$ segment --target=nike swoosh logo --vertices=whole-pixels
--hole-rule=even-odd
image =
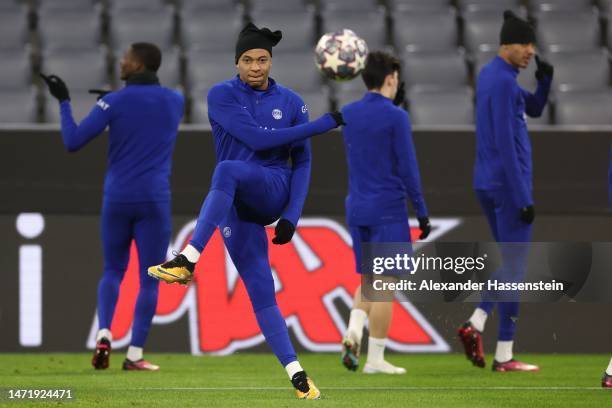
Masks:
[[[160,273],[171,276],[175,278],[180,279],[180,277],[174,274],[167,272],[163,270],[158,267],[157,270]]]

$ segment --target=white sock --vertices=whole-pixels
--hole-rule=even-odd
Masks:
[[[513,357],[513,341],[498,341],[495,354],[495,360],[502,363],[511,360]]]
[[[611,359],[607,369],[606,370],[606,374],[611,375],[612,375],[612,359]]]
[[[290,363],[285,366],[286,371],[289,377],[289,379],[292,379],[295,374],[301,371],[304,371],[302,367],[299,362],[297,360]]]
[[[200,255],[200,251],[199,251],[194,247],[191,245],[187,245],[183,250],[181,253],[182,254],[186,257],[189,262],[193,263],[197,263],[199,259]]]
[[[127,359],[133,362],[143,359],[143,348],[139,347],[131,346],[131,344],[128,348],[127,355]]]
[[[480,332],[483,332],[486,321],[488,316],[487,314],[484,310],[480,308],[476,308],[471,316],[468,321],[474,326],[474,328]]]
[[[105,338],[108,339],[110,341],[112,341],[112,334],[109,329],[105,328],[101,329],[99,329],[96,339],[96,342],[102,340],[100,339]]]
[[[358,343],[361,343],[365,322],[367,318],[367,313],[361,309],[356,308],[351,310],[349,322],[347,332],[347,337],[352,339]]]
[[[384,361],[384,354],[385,348],[386,338],[378,339],[380,338],[375,338],[370,336],[369,339],[368,347],[367,362],[373,363],[380,362]]]

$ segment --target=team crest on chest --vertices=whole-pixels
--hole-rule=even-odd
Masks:
[[[232,233],[231,227],[227,226],[223,228],[223,233],[224,237],[228,238],[231,237]]]
[[[282,118],[282,111],[279,109],[275,109],[272,111],[272,115],[274,119],[279,120]]]

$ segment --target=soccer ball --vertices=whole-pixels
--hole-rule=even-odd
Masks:
[[[366,42],[355,34],[352,30],[344,29],[339,31],[325,34],[321,37],[315,49],[315,63],[320,72],[329,79],[340,81],[349,80],[354,78],[359,75],[365,66],[365,62],[368,51]]]

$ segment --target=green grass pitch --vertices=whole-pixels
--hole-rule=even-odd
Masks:
[[[18,406],[26,403],[7,400],[7,388],[71,388],[75,398],[68,406],[143,407],[290,407],[302,405],[366,407],[550,407],[555,406],[612,407],[612,390],[600,389],[600,379],[610,355],[596,354],[573,355],[531,354],[517,356],[541,365],[542,371],[538,373],[494,373],[489,369],[474,368],[461,354],[388,354],[389,361],[407,368],[408,374],[399,376],[366,375],[347,371],[340,363],[339,354],[300,354],[300,361],[323,393],[320,401],[297,401],[284,371],[271,354],[239,354],[223,357],[195,357],[185,354],[146,354],[149,360],[162,366],[159,372],[123,372],[120,368],[125,353],[117,350],[112,356],[110,369],[96,372],[89,366],[90,354],[37,353],[23,354],[0,354],[0,406]],[[30,402],[35,407],[58,406],[57,402]]]

